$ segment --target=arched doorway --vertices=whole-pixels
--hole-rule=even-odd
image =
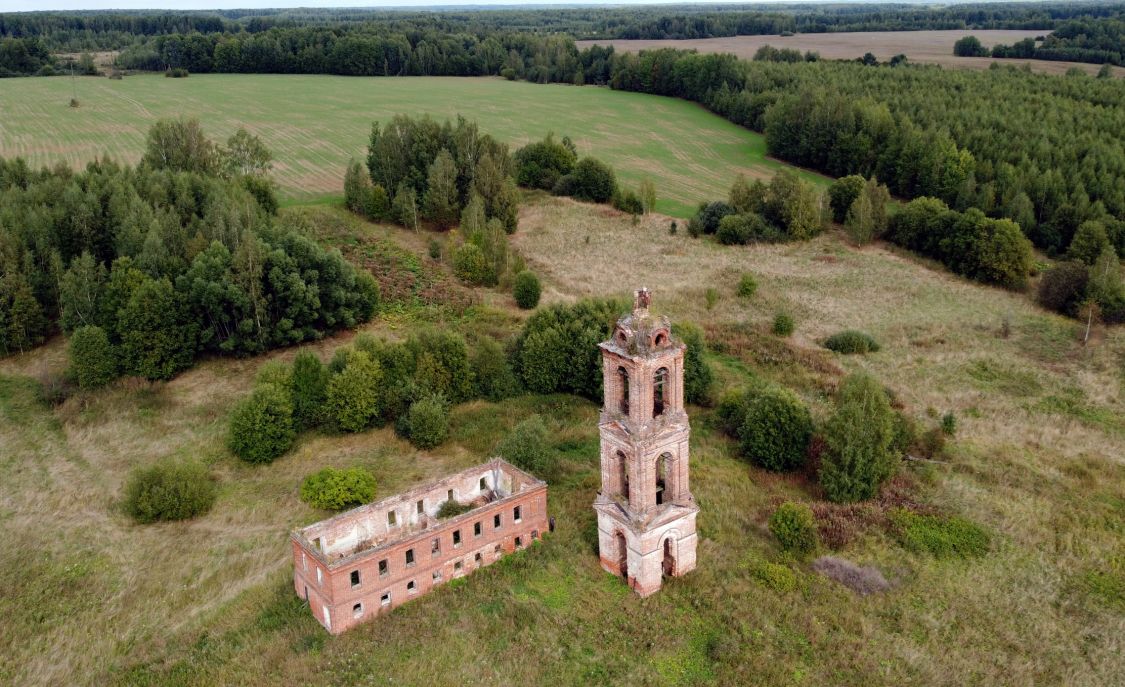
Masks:
[[[628,581],[627,556],[627,544],[624,536],[619,530],[615,535],[615,540],[618,559],[618,569],[622,577]]]
[[[671,537],[664,538],[663,547],[662,571],[663,577],[670,577],[675,575],[675,558],[673,541]]]

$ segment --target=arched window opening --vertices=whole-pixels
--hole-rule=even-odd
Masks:
[[[654,341],[654,345],[657,347],[663,346],[666,341],[666,336],[664,332],[659,332],[655,337]]]
[[[625,500],[629,500],[629,480],[627,464],[627,459],[625,455],[622,451],[617,451],[616,455],[617,459],[618,482],[621,486],[621,491],[622,495]]]
[[[669,468],[668,464],[671,458],[670,454],[666,453],[658,457],[655,474],[656,474],[655,495],[656,493],[656,505],[662,505],[666,501],[666,484]]]
[[[667,391],[668,383],[668,372],[667,368],[661,368],[654,374],[653,413],[653,417],[657,417],[663,414],[666,406]]]
[[[619,367],[617,373],[619,378],[621,394],[619,402],[620,413],[628,415],[629,411],[629,400],[630,392],[628,371],[623,367]]]

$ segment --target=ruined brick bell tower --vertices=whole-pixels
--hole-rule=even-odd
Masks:
[[[604,403],[599,422],[601,446],[601,489],[593,505],[598,519],[600,561],[604,569],[625,578],[631,588],[644,597],[659,590],[664,576],[680,576],[696,568],[696,516],[699,510],[689,490],[689,421],[683,405],[684,344],[672,337],[669,319],[649,314],[650,292],[644,288],[636,291],[633,312],[619,320],[610,339],[600,345],[603,359]]]

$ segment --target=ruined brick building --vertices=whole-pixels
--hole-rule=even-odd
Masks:
[[[609,340],[601,344],[604,380],[604,403],[599,422],[600,435],[601,487],[594,504],[598,522],[599,550],[603,569],[623,577],[636,592],[645,597],[660,589],[664,576],[680,576],[696,568],[696,516],[699,509],[689,490],[689,424],[683,401],[684,344],[672,336],[669,319],[650,314],[650,292],[645,288],[636,292],[633,312],[618,321]]]
[[[499,458],[398,495],[353,509],[291,533],[294,562],[294,584],[297,595],[306,600],[314,616],[330,633],[337,634],[427,592],[438,585],[489,564],[539,538],[548,526],[546,484]],[[436,515],[447,500],[470,508],[467,512],[442,520]]]

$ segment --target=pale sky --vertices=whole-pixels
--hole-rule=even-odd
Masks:
[[[295,1],[277,0],[185,0],[173,2],[161,2],[157,0],[0,0],[0,11],[124,9],[179,10],[215,9],[246,9],[308,7],[324,8],[353,7],[414,7],[419,8],[440,6],[525,5],[537,6],[548,5],[646,5],[659,4],[691,4],[698,1],[707,4],[745,4],[748,0],[616,0],[606,2],[565,0],[536,0],[530,4],[516,0],[396,0],[385,2],[369,0],[299,0]],[[753,3],[776,1],[791,2],[795,0],[749,0]]]

